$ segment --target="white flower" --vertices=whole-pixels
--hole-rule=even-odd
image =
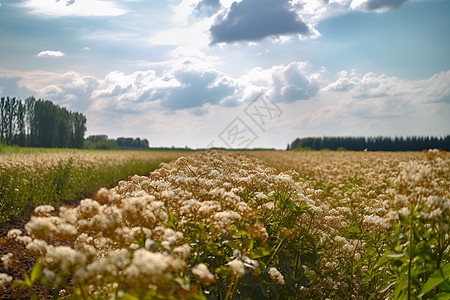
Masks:
[[[184,244],[184,245],[174,248],[172,252],[174,255],[183,259],[187,259],[189,257],[191,249],[189,245],[190,244]]]
[[[275,284],[284,285],[285,283],[283,275],[276,269],[277,268],[272,267],[269,269],[269,273],[270,277]]]
[[[227,264],[230,268],[232,272],[233,275],[238,279],[242,277],[245,273],[244,263],[240,260],[236,259],[234,260],[227,263]]]
[[[8,283],[9,284],[12,280],[13,278],[7,274],[3,273],[0,273],[0,291],[6,288]]]
[[[210,281],[214,280],[214,275],[210,272],[208,268],[205,264],[201,263],[196,266],[191,270],[194,275],[199,279],[202,280],[206,280]]]
[[[5,269],[9,269],[9,265],[10,267],[12,260],[11,262],[13,255],[13,253],[9,252],[11,253],[9,253],[5,255],[1,256],[1,260],[3,263],[3,265]]]
[[[37,215],[46,215],[56,210],[55,209],[53,206],[49,205],[42,205],[40,206],[39,206],[34,209],[34,213]]]
[[[23,232],[21,230],[17,229],[11,229],[10,231],[9,229],[7,236],[10,238],[15,238],[22,235]]]
[[[156,253],[150,252],[142,248],[135,251],[133,257],[131,264],[124,270],[124,275],[130,278],[130,280],[147,280],[155,284],[169,281],[172,277],[172,273],[178,273],[184,268],[185,262],[170,255],[165,255],[161,253]]]

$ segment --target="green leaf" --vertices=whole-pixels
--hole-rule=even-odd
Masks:
[[[15,288],[22,285],[23,283],[22,281],[18,280],[16,281],[15,281],[11,284],[10,288],[12,289],[16,289]]]
[[[432,298],[434,300],[450,300],[450,293],[441,293]]]
[[[22,282],[24,286],[29,287],[31,288],[33,285],[33,283],[31,281],[29,276],[25,273],[24,274],[24,278]]]
[[[260,248],[255,249],[251,251],[249,257],[252,259],[257,259],[271,254],[274,250],[274,249],[270,247],[268,248],[264,248],[260,247]]]
[[[387,255],[387,257],[392,258],[399,258],[405,256],[405,255],[404,251],[403,253],[395,253]]]
[[[410,220],[408,216],[407,218],[405,215],[399,213],[399,218],[400,222],[404,224],[408,224],[408,225],[410,224]]]
[[[249,248],[247,249],[251,249],[249,250],[253,249],[254,244],[254,240],[252,239],[250,239],[247,247]]]
[[[386,251],[379,259],[376,263],[375,266],[375,268],[378,268],[382,266],[388,262],[389,260],[389,256],[391,253],[390,251]]]
[[[177,230],[178,225],[178,221],[177,218],[172,211],[169,211],[169,219],[166,226],[172,229]]]
[[[238,232],[234,233],[234,236],[238,237],[240,236],[244,236],[249,237],[250,235],[247,231],[243,230],[239,230]]]
[[[30,274],[31,278],[31,282],[33,283],[40,277],[41,273],[41,264],[38,260],[33,267]]]
[[[119,299],[123,300],[139,300],[139,298],[133,295],[127,294],[125,295]]]
[[[433,274],[424,285],[422,289],[421,293],[419,296],[421,297],[435,288],[445,281],[450,279],[450,263],[447,263],[439,269],[434,272]]]

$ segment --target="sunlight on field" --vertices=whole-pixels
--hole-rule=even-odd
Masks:
[[[80,197],[86,197],[101,187],[110,186],[127,177],[131,174],[145,174],[158,167],[159,163],[169,161],[181,156],[184,152],[165,151],[93,151],[66,149],[47,149],[12,147],[2,147],[7,154],[0,155],[0,222],[21,216],[32,211],[35,206],[45,204],[58,205],[60,201],[70,201]]]
[[[15,285],[17,289],[29,289],[38,281],[43,282],[62,298],[94,298],[98,296],[109,298],[128,299],[401,299],[444,297],[449,293],[450,160],[445,152],[432,150],[425,153],[315,152],[304,153],[286,152],[245,152],[207,151],[190,155],[162,165],[148,176],[133,176],[111,189],[101,189],[94,199],[84,199],[75,207],[62,206],[58,211],[48,205],[37,207],[25,230],[11,230],[7,236],[41,257],[30,275]],[[0,284],[7,288],[13,279],[8,273],[8,266],[14,265],[14,257],[5,252],[1,258],[3,265]]]

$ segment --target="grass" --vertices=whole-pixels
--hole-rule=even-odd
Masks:
[[[143,175],[147,174],[158,167],[161,162],[168,162],[186,153],[186,151],[180,152],[167,150],[163,151],[142,151],[120,150],[116,151],[98,150],[27,148],[13,146],[0,146],[0,223],[11,220],[16,220],[31,212],[38,205],[50,204],[57,207],[62,203],[91,196],[101,187],[110,187],[115,185],[120,181],[133,174]]]

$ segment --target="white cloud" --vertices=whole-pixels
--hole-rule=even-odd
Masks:
[[[183,0],[177,5],[171,5],[172,8],[174,13],[172,18],[173,22],[179,25],[183,26],[187,25],[188,21],[188,20],[190,16],[194,10],[196,5],[198,4],[199,0]]]
[[[339,77],[335,82],[331,82],[324,90],[328,90],[346,92],[354,99],[384,98],[397,99],[401,99],[409,103],[419,103],[438,102],[450,95],[450,70],[436,74],[427,79],[421,80],[403,80],[395,76],[377,75],[371,72],[362,75],[354,73],[349,75],[347,72],[339,72]]]
[[[66,54],[60,51],[46,50],[44,51],[42,51],[37,54],[37,57],[61,57],[65,55]]]
[[[43,98],[53,101],[59,105],[63,105],[71,109],[78,111],[85,112],[92,103],[92,93],[98,86],[98,80],[91,76],[83,76],[76,72],[57,73],[44,71],[38,71],[24,72],[0,69],[0,78],[18,78],[18,86],[23,87],[33,92],[33,95],[37,98]]]
[[[324,82],[323,76],[326,71],[325,69],[313,70],[312,66],[307,62],[293,62],[286,66],[278,65],[268,69],[264,69],[257,67],[251,70],[241,78],[245,81],[261,88],[276,102],[294,102],[300,100],[306,100],[314,96],[325,83]]]
[[[78,0],[74,2],[70,0],[53,2],[48,0],[26,0],[25,2],[19,5],[20,6],[30,9],[33,14],[44,15],[53,17],[76,16],[86,17],[89,16],[117,16],[126,13],[126,11],[118,6],[115,2],[111,1],[89,0]]]
[[[99,89],[93,93],[93,98],[97,99],[94,109],[118,111],[126,107],[128,112],[140,112],[151,107],[167,111],[195,109],[194,113],[199,113],[199,109],[211,105],[235,105],[239,104],[241,94],[240,92],[244,87],[240,85],[239,81],[213,69],[200,70],[193,68],[188,64],[169,70],[158,76],[153,70],[135,72],[129,75],[119,72],[109,73],[100,83]]]
[[[435,135],[444,134],[448,131],[450,124],[446,115],[449,111],[450,93],[450,70],[435,75],[427,79],[421,80],[404,80],[393,76],[379,75],[370,72],[366,74],[348,73],[344,71],[339,73],[337,79],[321,89],[314,98],[321,104],[313,111],[309,110],[299,118],[305,128],[321,128],[336,135],[395,135],[416,134]]]
[[[18,86],[33,92],[33,96],[51,100],[70,109],[87,114],[91,133],[101,133],[123,135],[131,134],[143,136],[151,132],[160,139],[160,145],[170,145],[170,139],[189,145],[189,140],[194,140],[198,147],[206,147],[205,134],[219,134],[228,123],[237,116],[254,97],[262,91],[271,99],[279,104],[283,111],[283,120],[273,126],[279,132],[285,132],[286,138],[283,144],[300,135],[335,135],[444,134],[450,127],[448,119],[450,96],[450,70],[422,80],[405,80],[400,78],[372,73],[339,72],[334,80],[328,79],[331,75],[323,68],[315,68],[306,62],[293,62],[288,65],[280,65],[265,69],[255,68],[241,77],[233,77],[209,67],[200,69],[189,64],[177,65],[160,72],[151,69],[127,74],[122,72],[114,71],[101,78],[82,75],[76,72],[56,73],[39,71],[27,72],[0,70],[0,78],[18,78]],[[271,140],[278,140],[281,136],[271,136],[267,133],[268,146]]]

